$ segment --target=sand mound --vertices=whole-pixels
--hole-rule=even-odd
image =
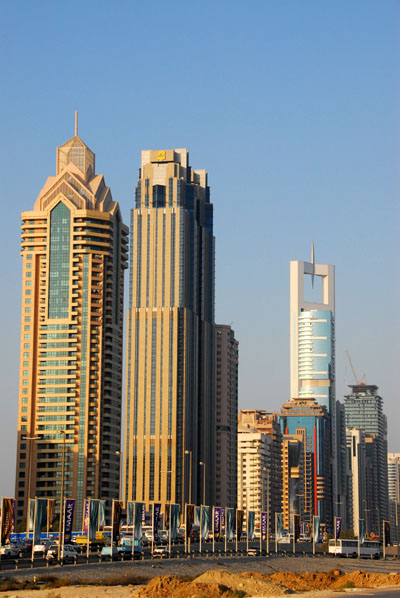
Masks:
[[[211,570],[201,575],[195,579],[193,583],[214,583],[221,584],[228,587],[233,591],[241,591],[250,596],[271,596],[292,593],[287,587],[271,580],[270,576],[266,576],[259,573],[247,573],[235,574],[231,572],[222,570]]]
[[[269,578],[274,582],[285,586],[295,591],[305,591],[330,589],[335,590],[354,587],[361,588],[371,588],[392,585],[400,585],[400,574],[394,573],[389,575],[380,573],[370,573],[363,571],[355,571],[344,575],[338,571],[326,573],[311,573],[297,574],[294,572],[281,572],[270,575]]]

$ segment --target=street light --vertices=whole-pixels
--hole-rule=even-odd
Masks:
[[[206,480],[206,463],[202,461],[200,461],[198,465],[203,466],[203,505],[205,505],[205,498]]]
[[[184,453],[190,455],[190,459],[189,476],[189,504],[191,504],[191,499],[192,493],[191,495],[192,483],[192,451],[190,450],[185,450]]]
[[[124,507],[125,505],[125,501],[123,496],[124,492],[123,491],[124,487],[123,480],[123,452],[119,450],[116,450],[114,454],[119,456],[119,500],[123,501]]]
[[[32,441],[41,439],[40,435],[36,436],[24,436],[20,438],[23,440],[30,440],[29,453],[28,476],[27,502],[27,512],[26,533],[26,537],[29,537],[29,527],[30,511],[30,507],[31,479],[32,457]]]
[[[58,561],[60,562],[60,558],[63,558],[64,546],[63,520],[64,510],[63,506],[64,500],[64,485],[65,463],[65,450],[66,430],[59,430],[63,438],[62,463],[61,481],[60,498],[60,506],[59,529],[58,557]]]

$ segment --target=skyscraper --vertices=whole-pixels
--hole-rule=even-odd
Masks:
[[[400,492],[400,453],[388,453],[388,487],[389,503],[391,527],[393,531],[392,538],[398,543],[400,539],[399,530],[399,521],[400,513],[399,515]]]
[[[238,401],[238,342],[231,327],[227,325],[216,325],[216,359],[215,370],[216,378],[216,436],[215,459],[215,476],[216,482],[215,499],[216,505],[235,507],[237,499],[237,433]]]
[[[371,464],[372,478],[365,492],[370,495],[369,502],[369,510],[370,530],[379,535],[382,529],[382,521],[389,519],[387,459],[388,461],[387,440],[387,419],[383,412],[383,400],[377,393],[378,389],[377,385],[360,384],[350,386],[352,392],[344,398],[346,427],[360,429],[365,432],[366,452],[366,457]]]
[[[127,265],[127,229],[122,222],[118,204],[114,202],[103,176],[95,173],[95,155],[78,136],[76,116],[75,136],[57,149],[57,174],[48,178],[36,201],[33,210],[22,213],[22,244],[23,272],[21,353],[19,397],[16,486],[17,521],[25,517],[28,497],[60,498],[62,481],[64,481],[64,496],[77,498],[76,520],[79,527],[82,514],[83,501],[86,497],[119,498],[119,457],[116,453],[120,448],[123,310],[123,272]],[[65,447],[65,472],[62,480],[62,455]]]
[[[131,214],[130,287],[128,320],[126,427],[125,460],[126,474],[125,497],[130,500],[186,502],[202,500],[203,467],[199,462],[206,463],[206,503],[210,503],[214,498],[215,421],[214,386],[214,257],[213,212],[205,170],[191,170],[187,149],[143,151],[138,183],[135,194],[135,206]]]
[[[325,407],[331,419],[330,440],[333,515],[340,515],[345,501],[345,477],[342,470],[342,457],[345,453],[345,433],[342,418],[337,419],[337,403],[335,397],[335,269],[333,265],[315,263],[314,254],[314,245],[312,245],[311,262],[290,261],[290,369],[291,373],[290,392],[291,399],[300,398],[314,398],[317,403]],[[305,296],[305,277],[310,277],[313,287],[315,279],[322,284],[322,296],[314,300],[308,300]]]

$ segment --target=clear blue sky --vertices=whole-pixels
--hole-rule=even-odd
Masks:
[[[399,261],[400,3],[392,0],[240,1],[216,0],[160,2],[86,0],[77,2],[3,0],[0,4],[1,114],[0,154],[3,227],[0,242],[1,301],[0,495],[13,493],[15,457],[20,320],[21,262],[19,255],[20,211],[31,209],[47,176],[55,174],[55,148],[73,136],[74,110],[79,109],[79,134],[96,154],[97,172],[103,173],[128,222],[142,149],[188,147],[193,168],[207,168],[215,211],[216,259],[216,318],[218,323],[232,323],[240,344],[240,406],[277,410],[289,397],[289,260],[309,260],[311,240],[315,241],[317,261],[336,265],[337,398],[341,398],[353,379],[343,351],[349,348],[358,373],[379,386],[389,420],[389,448],[400,452],[399,417],[399,384],[395,382],[400,355],[399,298]]]

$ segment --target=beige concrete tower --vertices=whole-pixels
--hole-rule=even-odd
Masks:
[[[209,504],[214,498],[214,262],[213,207],[209,199],[206,170],[191,171],[187,149],[143,151],[140,172],[131,219],[130,290],[128,320],[125,470],[126,474],[125,499],[143,501],[199,502],[202,498],[203,462],[206,468],[206,500]]]
[[[64,497],[76,498],[76,525],[80,525],[83,501],[86,497],[119,498],[119,456],[120,440],[123,312],[123,271],[127,265],[127,228],[122,223],[118,203],[114,202],[103,176],[95,173],[95,155],[78,136],[76,119],[74,137],[57,149],[57,175],[49,177],[38,197],[32,211],[22,213],[23,291],[16,485],[17,521],[26,515],[28,497],[60,498],[62,481]],[[65,474],[62,480],[61,458],[65,440]]]

